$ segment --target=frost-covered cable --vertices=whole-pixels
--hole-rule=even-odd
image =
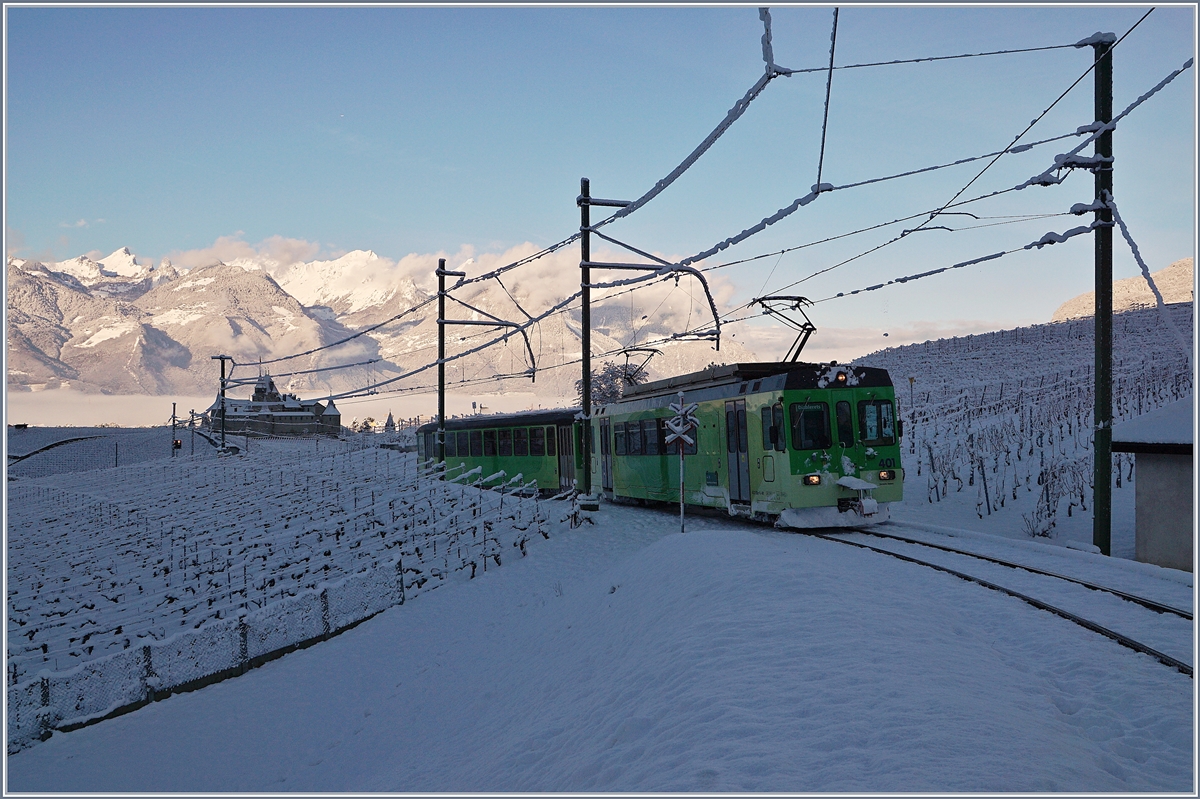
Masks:
[[[1116,206],[1115,201],[1109,192],[1104,190],[1101,201],[1111,212],[1114,220],[1119,227],[1141,271],[1142,275],[1155,297],[1158,315],[1171,332],[1176,341],[1188,360],[1189,370],[1192,366],[1193,356],[1191,347],[1166,311],[1164,300],[1150,273],[1149,269]],[[1094,209],[1086,207],[1081,213]]]
[[[698,269],[682,264],[665,265],[659,269],[636,277],[594,284],[589,284],[589,288],[594,289],[615,288],[640,284],[659,279],[667,279],[674,277],[677,281],[681,273],[693,275],[701,284],[710,308],[715,326],[715,336],[719,346],[721,318],[709,285],[703,274]]]
[[[370,387],[373,391],[381,386],[392,384],[435,367],[440,363],[448,363],[466,357],[503,341],[511,336],[513,332],[524,331],[538,322],[550,316],[576,299],[581,298],[581,292],[576,292],[541,314],[511,328],[507,328],[508,332],[498,336],[478,346],[452,356],[436,360],[426,365],[410,370],[395,377],[379,382]],[[363,395],[368,389],[359,389],[333,395],[329,398],[336,399]]]
[[[811,186],[810,192],[756,225],[705,250],[680,262],[685,265],[703,260],[758,233],[816,199],[819,194],[900,178],[992,157],[998,158],[1005,154],[1015,152],[1024,152],[1035,146],[1081,134],[1077,131],[1028,144],[1014,149],[1011,145],[1003,150],[948,163],[883,177],[837,186],[827,183]],[[935,210],[906,218],[914,218],[928,213],[930,220],[947,209],[965,203],[956,203],[952,202]],[[989,197],[1015,189],[1009,188],[982,197]],[[965,202],[973,202],[982,198],[976,198]],[[962,195],[960,191],[955,198]]]
[[[891,175],[840,185],[836,185],[830,190],[835,191],[859,187],[957,166],[988,158],[1027,152],[1037,146],[1081,135],[1089,131],[1081,127],[1074,132],[1060,135],[1014,147],[1011,146],[1002,150],[991,152],[946,163],[917,169]]]
[[[773,74],[776,70],[776,66],[774,60],[772,43],[771,20],[769,8],[763,7],[759,7],[759,16],[764,25],[764,32],[761,40],[762,46],[763,59],[765,64],[765,71],[768,75]]]
[[[1022,250],[1038,249],[1066,241],[1073,237],[1091,232],[1098,228],[1112,225],[1112,223],[1098,220],[1088,225],[1070,229],[1061,234],[1050,232],[1035,241],[1020,247],[991,254],[920,273],[897,278],[860,289],[847,292],[842,292],[813,302],[818,303],[877,290],[892,285],[902,284],[957,269],[997,259]],[[1073,214],[1078,206],[1072,209]]]
[[[825,149],[831,90],[832,76],[834,65],[834,59],[839,8],[835,7],[833,14],[833,19],[831,37],[831,42],[824,112],[816,186],[820,187],[823,168],[823,161]]]
[[[924,57],[838,66],[833,68],[840,70],[928,62],[1021,53],[1061,49],[1075,48],[1080,46],[1076,43],[1059,45],[1003,50],[943,56]],[[783,75],[814,73],[826,71],[827,67],[818,67],[799,69],[789,69],[778,67],[777,71]]]
[[[1022,189],[1032,185],[1048,186],[1061,182],[1063,176],[1050,174],[1066,169],[1099,167],[1106,163],[1111,163],[1112,159],[1097,156],[1083,157],[1079,155],[1082,150],[1107,132],[1115,130],[1119,122],[1135,109],[1170,83],[1183,72],[1193,66],[1193,59],[1189,58],[1181,67],[1173,71],[1151,89],[1140,96],[1123,111],[1107,123],[1097,121],[1078,129],[1078,133],[1091,133],[1089,137],[1067,153],[1054,156],[1055,164],[1043,172],[1032,177],[1015,188]]]
[[[1027,125],[1022,132],[1017,135],[1003,152],[1007,152],[1015,145],[1039,122],[1077,85],[1096,67],[1094,59],[1086,70],[1043,111]],[[994,159],[987,164],[936,213],[930,216],[930,220],[936,217],[941,211],[948,207],[996,163],[1001,156],[997,155]],[[1154,9],[1150,8],[1129,30],[1113,43],[1106,53],[1106,57],[1110,57],[1117,46],[1145,20]],[[1074,47],[1083,47],[1102,40],[1108,41],[1111,35],[1098,33],[1092,36],[1075,43]]]
[[[729,111],[722,121],[672,172],[657,182],[653,188],[627,206],[623,207],[615,213],[592,226],[598,228],[631,214],[653,199],[668,187],[704,154],[744,113],[750,104],[779,73],[770,71],[764,73],[735,105]]]
[[[401,319],[410,314],[437,300],[435,295],[402,312],[384,321],[363,329],[349,336],[332,343],[314,348],[307,351],[264,361],[259,361],[252,364],[241,364],[245,365],[267,365],[306,356],[341,345]]]

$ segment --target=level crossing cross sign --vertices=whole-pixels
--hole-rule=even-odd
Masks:
[[[698,407],[697,403],[684,404],[684,395],[681,390],[678,394],[678,402],[670,404],[669,408],[675,412],[675,416],[664,423],[669,431],[665,438],[666,443],[670,444],[679,441],[689,446],[695,443],[693,438],[686,433],[698,427],[698,422],[694,414]]]
[[[669,405],[670,409],[675,412],[675,416],[664,423],[668,431],[664,441],[668,444],[679,442],[679,490],[680,512],[680,533],[685,532],[684,519],[685,498],[684,487],[684,462],[685,446],[694,445],[695,439],[687,433],[698,428],[698,421],[695,415],[698,405],[694,403],[685,403],[684,394],[681,390],[678,394],[678,401]]]

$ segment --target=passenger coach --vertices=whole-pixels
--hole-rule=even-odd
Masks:
[[[506,477],[491,484],[500,484],[520,474],[525,484],[535,480],[540,492],[553,494],[574,487],[576,471],[575,420],[577,408],[506,414],[471,416],[446,420],[445,462],[448,477],[479,467],[483,479],[503,471]],[[436,422],[418,427],[418,458],[425,461],[437,458],[436,438],[438,426]]]
[[[593,482],[613,501],[679,502],[679,456],[675,445],[665,445],[665,422],[674,415],[668,407],[683,391],[685,402],[698,404],[695,444],[685,449],[685,502],[690,505],[722,509],[736,515],[802,528],[857,525],[887,520],[890,503],[902,500],[903,470],[900,464],[901,427],[892,382],[885,369],[833,364],[750,363],[710,367],[703,371],[631,387],[620,401],[596,409],[593,419]]]

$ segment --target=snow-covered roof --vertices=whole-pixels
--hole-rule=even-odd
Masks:
[[[1169,445],[1191,447],[1193,443],[1193,400],[1189,398],[1167,404],[1160,408],[1125,422],[1114,425],[1113,432],[1114,450],[1135,452],[1146,451],[1144,445]],[[1139,448],[1119,447],[1118,445],[1143,445]]]

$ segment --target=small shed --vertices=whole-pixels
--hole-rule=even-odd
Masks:
[[[1135,557],[1138,561],[1189,571],[1193,571],[1193,498],[1194,486],[1193,461],[1193,402],[1191,398],[1169,404],[1131,420],[1114,425],[1112,451],[1133,453],[1136,461],[1135,500],[1136,510]]]

